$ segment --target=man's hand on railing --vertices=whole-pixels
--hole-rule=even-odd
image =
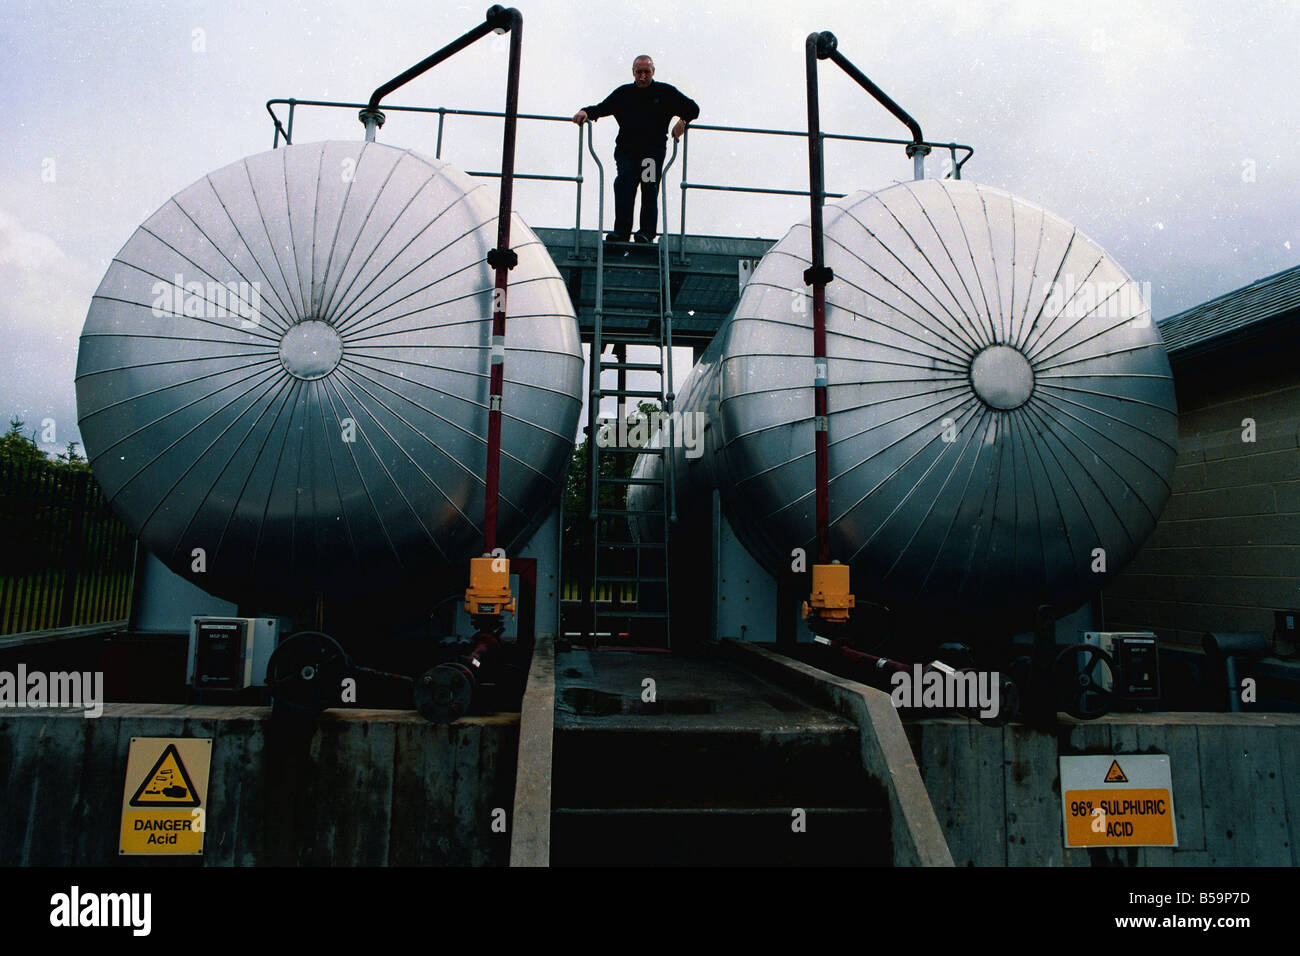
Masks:
[[[585,110],[579,110],[573,117],[572,121],[576,124],[581,125],[588,120],[588,115]]]
[[[674,139],[680,138],[684,133],[687,127],[687,123],[683,120],[679,119],[672,129],[671,134]]]

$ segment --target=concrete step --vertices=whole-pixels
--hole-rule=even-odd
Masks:
[[[885,789],[862,768],[859,730],[854,724],[734,664],[705,655],[687,656],[584,651],[572,648],[557,655],[553,745],[551,862],[555,865],[867,865],[890,863],[889,809]],[[646,677],[654,680],[655,700],[643,700]],[[804,832],[793,831],[795,809],[803,810]]]
[[[557,727],[554,744],[553,806],[565,809],[598,808],[744,807],[754,809],[817,806],[845,808],[879,808],[885,805],[884,791],[867,776],[861,765],[857,728],[835,724],[814,728],[794,726],[732,728],[709,711],[711,700],[659,699],[652,703],[613,698],[598,691],[566,687],[556,704],[594,715],[579,728]],[[591,726],[597,719],[622,725],[605,729]],[[663,729],[675,723],[679,729]]]
[[[882,809],[804,807],[803,832],[794,832],[792,808],[661,808],[635,807],[616,809],[556,809],[551,816],[551,866],[853,866],[890,865],[891,853],[888,812]]]

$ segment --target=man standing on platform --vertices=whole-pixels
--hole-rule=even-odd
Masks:
[[[615,116],[619,126],[614,156],[618,172],[614,181],[615,219],[613,231],[606,236],[607,241],[628,242],[631,232],[634,200],[639,186],[641,194],[640,228],[635,235],[636,242],[647,243],[654,241],[657,231],[659,182],[665,158],[667,129],[674,115],[679,118],[671,131],[674,140],[682,136],[688,123],[699,117],[699,106],[670,84],[654,82],[654,63],[648,55],[640,55],[633,62],[634,82],[618,87],[600,103],[580,110],[572,119],[577,125],[609,115]]]

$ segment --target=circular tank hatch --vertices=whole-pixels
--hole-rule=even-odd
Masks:
[[[997,410],[1010,410],[1020,407],[1028,400],[1034,389],[1034,374],[1028,359],[1017,349],[1004,345],[993,345],[979,352],[972,362],[970,375],[973,387],[978,397],[987,405]]]
[[[297,378],[310,381],[326,376],[338,366],[343,353],[342,338],[332,326],[321,320],[308,320],[290,326],[281,339],[279,346],[280,360],[287,371]]]

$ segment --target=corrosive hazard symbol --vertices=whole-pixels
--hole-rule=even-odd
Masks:
[[[1124,755],[1125,763],[1122,768],[1114,754],[1060,757],[1061,788],[1065,847],[1117,846],[1178,846],[1173,798],[1170,762],[1168,755]]]
[[[124,783],[119,849],[120,854],[164,854],[201,855],[207,826],[207,795],[212,747],[211,738],[133,738],[128,752]]]
[[[131,807],[198,807],[201,802],[174,743],[168,745],[129,802]]]

